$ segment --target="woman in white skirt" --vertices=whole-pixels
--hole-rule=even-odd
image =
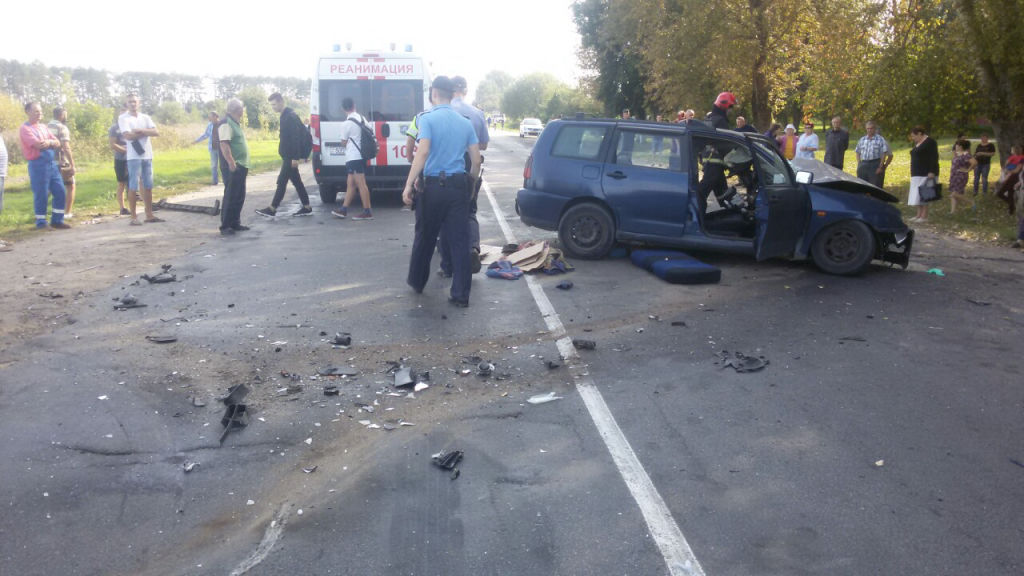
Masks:
[[[908,198],[908,205],[917,207],[917,213],[916,217],[909,219],[913,222],[926,222],[928,214],[928,204],[922,201],[918,189],[930,178],[938,180],[939,172],[939,164],[938,147],[936,141],[928,136],[924,127],[916,126],[911,130],[910,139],[915,143],[910,152],[911,159],[910,176],[910,186]]]

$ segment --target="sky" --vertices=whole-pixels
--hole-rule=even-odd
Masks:
[[[431,63],[432,74],[461,75],[467,78],[471,95],[479,81],[491,70],[501,70],[515,77],[544,71],[573,86],[580,75],[576,54],[580,40],[572,20],[571,0],[518,0],[514,2],[451,0],[441,3],[404,0],[372,0],[368,2],[309,0],[264,3],[185,0],[136,2],[50,0],[43,5],[12,1],[4,8],[0,36],[0,58],[25,62],[39,61],[48,66],[89,67],[117,73],[129,71],[162,72],[206,76],[242,75],[312,77],[317,55],[329,52],[333,44],[351,44],[353,50],[399,48],[411,43],[413,51]],[[235,40],[234,30],[241,31],[240,41]],[[222,25],[228,34],[215,32]]]

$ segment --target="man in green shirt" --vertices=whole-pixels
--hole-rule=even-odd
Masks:
[[[229,176],[222,203],[222,219],[220,229],[221,235],[232,235],[239,231],[249,230],[249,228],[240,224],[240,217],[246,194],[246,181],[248,169],[248,148],[244,132],[241,126],[243,106],[240,100],[233,98],[226,105],[227,120],[218,128],[221,152],[229,170]]]

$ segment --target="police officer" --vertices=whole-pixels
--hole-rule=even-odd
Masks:
[[[483,112],[465,102],[464,98],[468,88],[466,79],[461,76],[455,76],[451,78],[455,88],[455,92],[451,104],[452,109],[470,120],[476,135],[480,151],[486,150],[489,142],[489,136]],[[470,252],[471,272],[475,274],[481,270],[480,255],[480,245],[479,225],[477,219],[478,196],[482,180],[477,178],[470,197],[469,215],[470,235]],[[451,248],[443,230],[439,239],[439,249],[441,257],[441,273],[445,276],[450,276],[452,271],[450,260]],[[471,168],[471,162],[468,153],[464,156],[465,168],[468,172]],[[481,165],[484,159],[481,155]]]
[[[403,202],[412,206],[415,180],[422,174],[424,189],[416,203],[416,224],[407,282],[417,293],[422,293],[430,275],[430,263],[439,233],[443,231],[451,246],[453,279],[448,300],[458,307],[468,307],[471,283],[469,235],[469,201],[480,167],[480,158],[478,140],[470,121],[453,110],[450,104],[455,90],[454,82],[446,76],[437,76],[431,86],[431,99],[435,107],[421,114],[418,121],[419,142],[411,169],[403,192]],[[463,157],[468,150],[470,158],[470,168],[467,174]]]

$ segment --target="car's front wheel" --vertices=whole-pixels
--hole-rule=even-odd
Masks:
[[[586,203],[573,206],[567,210],[560,220],[558,232],[561,245],[570,256],[585,259],[600,259],[606,256],[611,250],[615,241],[615,226],[613,218],[606,209],[599,205],[592,203]]]
[[[320,196],[322,204],[332,204],[336,202],[338,192],[338,188],[332,184],[325,183],[320,185]]]
[[[865,223],[854,220],[847,220],[830,226],[819,232],[813,243],[811,251],[814,262],[823,272],[839,275],[855,275],[863,272],[873,259],[875,252],[875,236]]]

